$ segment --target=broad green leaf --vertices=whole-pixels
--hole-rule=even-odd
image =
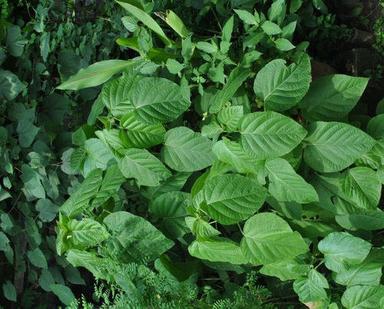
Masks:
[[[109,161],[114,161],[114,157],[110,149],[99,139],[95,138],[87,139],[84,146],[87,156],[83,167],[85,176],[89,174],[88,173],[95,169],[100,169],[104,170],[107,168]]]
[[[381,114],[374,117],[368,122],[367,129],[367,133],[373,137],[374,138],[380,140],[380,139],[384,139],[384,114]]]
[[[286,5],[285,0],[277,0],[273,2],[268,12],[268,19],[273,22],[278,22],[276,23],[281,24],[285,18],[286,12]]]
[[[128,92],[120,95],[119,99],[125,107],[124,109],[125,113],[133,112],[144,121],[151,123],[156,121],[163,122],[168,122],[174,120],[187,110],[190,105],[189,98],[186,98],[180,86],[173,82],[164,78],[154,77],[144,77],[133,82],[132,86]],[[113,94],[113,89],[111,93]]]
[[[374,146],[375,142],[371,137],[359,129],[348,124],[336,122],[314,122],[309,129],[309,134],[305,140],[307,144],[304,150],[304,160],[313,170],[320,172],[334,172],[342,170],[349,166],[357,159],[365,153],[366,153]]]
[[[371,231],[384,229],[384,212],[380,210],[376,210],[372,211],[367,211],[350,214],[337,215],[335,218],[336,222],[341,226],[346,229],[355,231],[360,230]]]
[[[382,264],[371,262],[368,256],[361,264],[349,266],[337,273],[334,278],[335,282],[341,285],[350,286],[360,285],[369,286],[379,286],[382,275]]]
[[[243,230],[243,234],[244,236],[241,242],[241,248],[245,256],[254,264],[269,264],[289,260],[308,251],[308,246],[304,240],[298,232],[293,232],[287,222],[273,213],[261,213],[255,215],[246,221]]]
[[[368,242],[360,238],[351,235],[345,232],[334,232],[329,235],[319,242],[318,247],[319,251],[324,254],[324,259],[326,267],[331,270],[337,272],[341,271],[345,265],[352,265],[361,263],[368,255],[371,249],[372,245]]]
[[[83,218],[85,219],[79,220],[74,219],[69,221],[67,225],[68,231],[68,239],[70,236],[70,241],[76,248],[80,249],[84,249],[95,246],[103,241],[109,237],[109,233],[107,231],[105,227],[98,222],[92,219],[88,218]]]
[[[24,39],[22,34],[21,33],[21,28],[17,25],[10,25],[7,30],[6,46],[9,53],[11,55],[15,57],[18,57],[22,56],[24,49],[25,46],[28,42],[28,40]],[[5,3],[4,6],[6,5]]]
[[[215,155],[219,160],[232,166],[240,173],[252,173],[256,174],[264,165],[264,161],[259,161],[248,153],[244,151],[243,147],[238,143],[229,140],[224,138],[224,139],[217,142],[213,146],[212,150]]]
[[[378,309],[379,305],[384,297],[384,285],[380,285],[375,287],[367,286],[356,286],[350,287],[346,290],[342,296],[341,301],[342,305],[347,309]]]
[[[185,223],[185,218],[187,215],[187,210],[186,206],[187,204],[188,194],[184,192],[176,191],[168,192],[160,195],[150,202],[149,207],[150,213],[160,220],[159,224],[159,228],[163,231],[165,235],[173,239],[183,236],[188,230],[188,229]]]
[[[206,205],[204,204],[203,208],[208,214],[211,217],[220,223],[226,225],[234,224],[246,219],[255,213],[264,203],[266,196],[266,190],[254,180],[246,177],[234,174],[235,175],[225,175],[212,178],[207,181],[203,189]]]
[[[23,84],[15,74],[9,71],[4,70],[0,69],[0,99],[3,100],[10,100],[8,101],[15,99],[25,88],[24,84]]]
[[[236,92],[243,84],[246,80],[250,74],[250,69],[242,67],[243,66],[239,66],[234,69],[231,72],[226,83],[222,89],[218,91],[212,96],[210,98],[208,103],[209,105],[209,113],[217,113],[223,108],[224,104],[228,102],[234,96]]]
[[[256,96],[264,101],[264,105],[267,110],[284,111],[294,107],[304,96],[308,90],[311,80],[311,69],[309,57],[304,55],[297,64],[293,63],[286,67],[285,60],[277,59],[270,62],[259,71],[254,82],[254,89]]]
[[[200,259],[207,260],[213,262],[225,262],[230,263],[235,265],[242,264],[246,264],[248,261],[244,256],[238,244],[228,239],[222,238],[213,238],[215,239],[199,240],[195,240],[188,248],[190,255],[196,257]]]
[[[89,174],[74,193],[72,193],[69,199],[60,207],[60,211],[69,217],[74,217],[83,212],[90,204],[91,199],[96,195],[102,182],[102,172],[100,169],[96,169],[89,173]]]
[[[167,60],[166,65],[166,66],[168,70],[171,74],[176,74],[180,73],[180,72],[184,67],[184,65],[176,60],[171,58]]]
[[[364,167],[355,167],[347,171],[346,175],[342,184],[342,188],[343,193],[348,199],[348,201],[352,202],[360,207],[367,209],[371,209],[375,210],[380,201],[381,193],[382,186],[378,177],[376,173],[372,169]]]
[[[209,166],[213,163],[214,157],[212,150],[213,142],[207,138],[206,138],[186,127],[178,127],[170,130],[166,133],[164,145],[161,152],[164,162],[171,168],[177,171],[184,172],[191,172],[201,170]]]
[[[156,187],[150,187],[146,188],[146,190],[142,192],[145,197],[149,199],[153,199],[162,194],[167,192],[176,191],[180,191],[183,187],[191,174],[189,173],[184,173],[180,172],[174,174],[161,183],[163,184]]]
[[[135,65],[135,62],[130,60],[105,60],[93,64],[84,69],[81,69],[78,73],[71,77],[67,80],[57,87],[57,89],[64,90],[79,90],[85,88],[94,87],[102,84],[110,79],[114,75],[121,72],[126,69],[130,67]]]
[[[102,91],[100,96],[103,103],[108,108],[112,115],[117,117],[125,114],[132,110],[132,103],[129,98],[134,83],[144,77],[140,74],[136,67],[133,66],[128,69],[130,70],[125,70],[125,73],[121,77],[114,79],[103,85]]]
[[[244,115],[243,106],[231,106],[223,108],[219,113],[218,112],[217,119],[220,124],[224,126],[229,132],[237,130],[239,125],[240,120],[243,116]]]
[[[43,269],[39,278],[39,280],[38,282],[40,286],[44,291],[49,292],[51,291],[50,285],[55,284],[55,280],[50,270],[46,269]]]
[[[107,227],[116,243],[120,246],[118,254],[121,261],[134,262],[142,261],[142,259],[154,260],[173,246],[173,242],[167,238],[149,222],[143,218],[123,211],[117,211],[107,216],[103,222]]]
[[[157,22],[149,15],[146,12],[135,6],[125,2],[115,1],[119,4],[133,16],[140,21],[147,27],[157,34],[163,41],[165,44],[170,45],[172,42],[165,34],[164,32]]]
[[[10,301],[15,302],[17,301],[17,295],[16,290],[14,284],[7,280],[2,286],[3,294],[6,299]]]
[[[266,160],[265,167],[267,171],[269,180],[269,185],[268,189],[271,194],[277,201],[285,202],[309,203],[318,201],[318,196],[314,188],[299,175],[295,171],[292,167],[286,160],[279,158],[276,159]]]
[[[303,111],[304,118],[313,121],[321,120],[326,121],[339,120],[344,118],[354,107],[363,93],[368,83],[368,78],[356,77],[338,74],[321,77],[315,80],[311,85],[308,92],[301,102],[300,107]]]
[[[62,284],[52,284],[50,287],[51,291],[57,296],[62,303],[68,306],[72,303],[76,301],[76,298],[70,288]]]
[[[298,279],[307,275],[310,270],[310,266],[306,264],[301,264],[294,260],[290,260],[288,261],[284,261],[265,265],[260,269],[260,273],[267,276],[273,276],[278,278],[282,281]]]
[[[293,120],[275,112],[270,111],[266,112],[257,112],[246,115],[242,120],[240,125],[241,137],[241,141],[243,148],[259,160],[278,157],[286,154],[293,150],[303,140],[307,133],[305,129]]]
[[[114,198],[121,186],[125,182],[125,178],[116,164],[109,166],[104,176],[100,187],[96,195],[92,201],[92,207],[95,208],[99,207],[109,199]]]
[[[41,181],[41,177],[38,172],[30,167],[29,165],[23,164],[22,167],[22,173],[21,178],[24,184],[23,191],[26,196],[31,199],[36,198],[43,199],[46,197],[44,188]]]
[[[208,240],[220,235],[220,232],[216,229],[209,223],[200,218],[191,217],[187,217],[186,216],[185,221],[187,225],[194,235],[196,236],[197,240]]]
[[[308,272],[308,277],[298,279],[294,281],[293,288],[296,293],[299,297],[299,299],[302,303],[306,303],[318,301],[322,300],[327,299],[327,294],[325,289],[329,288],[328,282],[324,276],[320,273],[314,269],[313,269]]]
[[[126,142],[130,147],[139,148],[149,148],[156,145],[160,144],[163,142],[166,131],[161,123],[149,123],[140,119],[135,113],[128,113],[122,117],[121,122],[122,126],[126,129]]]
[[[47,261],[43,252],[38,248],[35,249],[27,252],[27,256],[32,265],[39,268],[47,269],[48,267]]]
[[[156,186],[160,185],[160,182],[166,179],[171,176],[170,171],[165,167],[161,161],[145,149],[130,148],[123,151],[124,157],[118,161],[119,167],[123,175],[127,178],[134,178],[139,186]]]
[[[99,130],[95,132],[95,135],[114,153],[120,153],[124,148],[128,148],[128,144],[125,139],[125,133],[123,130],[117,129],[102,129],[104,130]]]

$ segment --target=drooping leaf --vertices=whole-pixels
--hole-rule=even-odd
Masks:
[[[75,301],[76,301],[76,299],[73,293],[70,288],[62,284],[52,284],[50,287],[51,291],[57,296],[62,303],[68,306]]]
[[[86,68],[81,70],[76,74],[72,76],[67,80],[58,86],[57,89],[64,90],[79,90],[85,88],[94,87],[102,84],[110,79],[114,75],[123,71],[131,66],[135,65],[135,62],[130,60],[105,60],[93,64]]]
[[[305,140],[308,143],[304,150],[304,160],[310,167],[316,171],[323,172],[334,172],[339,171],[349,166],[362,155],[370,150],[374,146],[375,142],[371,137],[359,129],[348,124],[336,122],[315,122],[310,126],[309,133]]]
[[[307,275],[310,270],[310,266],[306,264],[299,263],[294,260],[289,260],[291,261],[286,261],[269,264],[265,265],[260,269],[260,273],[269,276],[273,276],[278,278],[283,281],[298,279]]]
[[[284,60],[280,59],[273,60],[259,71],[254,82],[254,89],[256,96],[263,100],[266,109],[277,111],[284,111],[289,109],[296,105],[304,96],[308,90],[311,79],[311,70],[309,56],[304,56],[298,64],[292,64],[287,67]]]
[[[304,138],[307,133],[305,129],[293,120],[275,112],[270,111],[268,112],[257,112],[246,115],[242,120],[240,125],[241,137],[241,142],[245,150],[254,155],[258,160],[278,157],[286,154],[293,150]]]
[[[204,187],[204,195],[206,203],[203,208],[208,214],[211,217],[220,223],[226,225],[237,223],[248,218],[256,212],[264,203],[266,196],[266,190],[253,180],[239,175],[224,175],[222,176],[218,176],[208,180]]]
[[[47,269],[48,267],[47,261],[44,254],[39,248],[34,248],[36,249],[27,252],[27,256],[32,265],[39,268]]]
[[[211,165],[214,159],[212,151],[213,142],[207,138],[206,138],[186,127],[179,127],[169,130],[165,135],[165,139],[164,146],[161,153],[164,161],[169,167],[177,171],[184,172],[191,172],[203,169]]]
[[[7,300],[14,302],[16,302],[17,298],[17,295],[16,290],[14,284],[7,280],[4,284],[3,282],[2,288],[4,296]]]
[[[289,260],[301,254],[305,253],[308,249],[307,244],[298,232],[293,232],[288,223],[273,213],[261,213],[255,215],[246,221],[243,230],[243,234],[244,236],[241,242],[241,248],[245,256],[254,264],[269,264]]]

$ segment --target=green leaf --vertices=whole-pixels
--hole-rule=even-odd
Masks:
[[[55,219],[57,214],[59,211],[59,207],[53,203],[48,199],[41,199],[37,201],[36,205],[36,209],[39,213],[39,217],[41,221],[46,222],[50,222],[54,219]]]
[[[132,82],[132,77],[127,75],[106,85],[103,91],[103,101],[115,116],[122,115],[133,111],[141,120],[150,123],[157,121],[162,122],[168,122],[174,120],[187,110],[190,104],[189,98],[186,98],[180,86],[173,82],[164,78],[152,77],[146,77],[136,78]]]
[[[286,12],[286,5],[285,0],[275,0],[272,4],[268,12],[268,19],[273,22],[278,22],[276,23],[281,24],[285,18]]]
[[[15,74],[9,71],[4,70],[0,69],[0,99],[12,100],[16,98],[25,88],[24,84],[23,84]]]
[[[322,300],[327,299],[327,294],[325,289],[329,287],[328,283],[325,277],[320,273],[314,269],[309,271],[307,278],[301,278],[294,281],[293,288],[297,295],[298,294],[299,298],[302,303],[306,303],[318,301]]]
[[[384,229],[384,212],[380,210],[376,210],[372,211],[367,211],[350,214],[337,215],[335,218],[336,222],[341,226],[346,229],[355,231],[358,230],[363,230],[368,231],[379,230]]]
[[[162,124],[154,122],[149,123],[140,119],[136,114],[131,112],[127,114],[122,117],[121,122],[122,126],[126,129],[126,143],[128,143],[130,147],[139,148],[149,148],[156,145],[160,144],[163,142],[166,131]]]
[[[309,184],[299,175],[298,175],[287,161],[278,157],[277,159],[267,160],[265,165],[268,175],[269,181],[269,185],[268,189],[271,195],[277,200],[281,202],[286,202],[309,203],[318,201],[318,196],[314,188]]]
[[[331,270],[337,272],[341,271],[345,265],[349,265],[360,264],[368,255],[371,249],[372,245],[368,242],[360,238],[351,235],[345,232],[334,232],[329,235],[319,242],[318,247],[319,251],[324,254],[324,259],[326,267]]]
[[[98,222],[89,218],[85,218],[81,220],[74,219],[69,221],[67,225],[68,231],[68,237],[74,246],[79,249],[84,249],[95,246],[103,241],[109,237],[109,234],[105,227]]]
[[[230,263],[236,265],[241,264],[245,264],[248,262],[242,253],[239,245],[232,241],[224,238],[214,238],[214,239],[194,241],[188,248],[190,255],[196,257],[200,259],[207,260],[213,262],[225,262]]]
[[[215,143],[212,149],[213,152],[219,160],[232,166],[240,173],[252,173],[256,174],[264,165],[264,161],[258,160],[245,151],[241,145],[241,144],[234,142],[225,138]]]
[[[188,229],[185,223],[185,217],[187,216],[187,212],[186,203],[188,198],[188,194],[184,192],[176,191],[168,192],[161,195],[152,200],[149,206],[150,213],[160,220],[159,228],[163,231],[165,235],[173,239],[183,236],[188,230]]]
[[[217,115],[217,121],[218,119],[219,123],[225,127],[227,131],[231,132],[232,131],[236,131],[238,128],[239,123],[244,114],[243,107],[244,106],[231,106],[223,108]]]
[[[377,309],[380,303],[384,297],[384,286],[380,285],[375,287],[365,286],[356,286],[350,287],[346,290],[342,296],[341,301],[342,305],[347,309]]]
[[[185,25],[178,15],[171,10],[167,10],[166,12],[165,21],[181,38],[185,38],[190,35],[190,32]]]
[[[264,203],[266,196],[266,191],[263,187],[259,185],[257,181],[238,175],[223,175],[208,180],[204,186],[204,196],[206,203],[203,208],[208,214],[211,217],[220,223],[226,225],[235,224],[248,218],[256,212]]]
[[[210,98],[208,103],[209,107],[209,113],[216,113],[220,111],[223,107],[225,103],[232,99],[236,92],[244,83],[250,74],[250,69],[242,67],[243,66],[239,66],[234,69],[231,72],[226,83],[222,89],[218,91],[212,96]]]
[[[76,298],[72,292],[70,288],[62,284],[52,284],[50,287],[51,291],[57,296],[62,303],[68,306],[72,303],[76,301]]]
[[[187,217],[186,216],[185,221],[187,225],[194,235],[196,236],[197,240],[208,240],[220,235],[220,232],[216,229],[209,223],[200,218],[191,217]]]
[[[258,25],[258,24],[260,21],[258,17],[245,10],[238,9],[234,9],[235,12],[238,16],[245,24],[254,25]]]
[[[274,35],[280,34],[282,31],[280,27],[275,23],[267,20],[261,26],[261,27],[266,34],[271,36]]]
[[[270,111],[268,112],[257,112],[246,115],[242,120],[240,125],[241,137],[241,141],[243,148],[259,160],[263,159],[279,157],[288,153],[298,146],[307,134],[306,130],[292,119],[275,112]]]
[[[376,173],[372,169],[364,167],[356,167],[348,170],[344,179],[342,186],[343,195],[347,197],[348,201],[352,202],[362,208],[375,210],[380,200],[382,186],[378,177]]]
[[[212,151],[213,142],[207,138],[206,138],[186,127],[178,127],[170,130],[166,133],[164,145],[161,152],[164,162],[171,168],[177,171],[184,172],[191,172],[201,170],[211,165],[214,159]]]
[[[380,139],[384,139],[384,114],[380,114],[370,119],[367,126],[367,133],[370,135],[374,138],[380,140]]]
[[[67,80],[57,87],[57,89],[64,90],[79,90],[85,88],[94,87],[102,84],[110,79],[114,75],[121,72],[126,69],[136,64],[135,61],[127,60],[105,60],[93,64],[84,69],[81,69],[78,73],[71,77]]]
[[[83,212],[90,204],[91,199],[96,195],[100,186],[102,182],[102,172],[99,168],[89,173],[83,182],[74,193],[72,193],[69,199],[60,207],[60,211],[69,217],[74,217],[79,214]]]
[[[269,110],[284,111],[294,107],[303,98],[307,91],[308,91],[311,79],[311,69],[309,57],[305,54],[297,64],[293,63],[287,67],[284,59],[276,59],[270,62],[259,71],[254,82],[254,90],[257,97],[261,98],[264,102],[265,108]]]
[[[217,45],[216,44],[202,41],[200,41],[196,43],[196,48],[206,53],[211,54],[217,53],[218,49]]]
[[[371,137],[359,129],[348,124],[335,122],[314,122],[309,129],[309,134],[305,140],[307,144],[304,150],[304,160],[310,167],[316,171],[323,172],[334,172],[342,170],[351,165],[354,161],[367,152],[374,146],[375,142]]]
[[[255,215],[246,221],[243,230],[243,238],[241,242],[241,248],[245,256],[254,264],[269,264],[289,260],[308,251],[308,246],[304,240],[298,232],[293,232],[288,223],[273,213],[261,213]]]
[[[8,300],[14,302],[16,302],[17,298],[16,290],[14,285],[8,279],[2,286],[4,297]]]
[[[185,66],[176,60],[171,58],[167,60],[166,65],[166,66],[168,70],[171,74],[178,74],[184,67]]]
[[[87,156],[84,165],[84,170],[85,176],[91,171],[98,168],[104,170],[107,168],[109,162],[114,160],[114,157],[110,149],[99,139],[95,138],[92,138],[85,141],[84,148],[86,152]]]
[[[23,36],[22,36],[20,27],[16,25],[12,25],[8,27],[7,32],[6,44],[9,54],[15,57],[19,57],[23,54],[24,50],[24,46],[28,43],[28,40],[23,39]]]
[[[295,44],[294,46],[288,39],[282,38],[280,38],[274,41],[276,48],[282,51],[287,51],[291,50],[295,48]]]
[[[48,267],[47,261],[43,252],[38,248],[35,249],[27,252],[27,256],[31,264],[39,268],[47,269]]]
[[[368,83],[368,78],[356,77],[338,74],[321,77],[312,82],[308,92],[300,103],[300,107],[303,111],[303,114],[306,119],[313,121],[322,120],[330,121],[343,119],[354,107],[363,93]]]
[[[146,12],[135,6],[125,2],[115,1],[120,5],[126,10],[134,17],[140,21],[147,27],[157,34],[163,41],[165,44],[170,45],[172,42],[165,34],[164,32],[157,22],[149,15]]]
[[[45,194],[45,190],[43,186],[41,181],[41,177],[38,173],[38,172],[31,168],[30,166],[23,164],[22,167],[22,173],[21,178],[24,184],[23,190],[27,197],[43,199],[46,197]]]
[[[124,261],[137,262],[143,259],[154,260],[173,246],[173,242],[165,237],[165,236],[150,223],[143,218],[123,211],[117,211],[107,216],[103,221],[111,233],[117,244],[120,246],[118,256]]]
[[[163,164],[163,163],[148,151],[145,149],[130,148],[123,151],[124,157],[119,160],[118,164],[121,171],[123,175],[127,178],[134,178],[139,186],[156,186],[160,185],[160,182],[166,179],[171,176],[170,172]]]
[[[139,71],[136,66],[133,66],[127,69],[121,77],[114,79],[103,85],[102,91],[100,96],[103,103],[108,108],[112,115],[116,117],[121,116],[127,113],[133,109],[131,100],[130,99],[130,95],[134,84],[143,77],[139,73]]]
[[[301,264],[294,260],[279,262],[265,265],[260,269],[260,273],[267,276],[273,276],[278,278],[282,281],[293,280],[307,275],[310,270],[310,266],[305,264]]]

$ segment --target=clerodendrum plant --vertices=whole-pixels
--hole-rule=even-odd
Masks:
[[[81,71],[58,88],[75,90],[104,84],[91,112],[87,125],[76,131],[72,139],[78,147],[67,151],[63,156],[67,169],[78,170],[86,178],[60,208],[57,249],[73,266],[87,268],[95,277],[115,283],[124,290],[139,293],[124,272],[130,263],[155,262],[181,281],[196,273],[196,268],[187,266],[195,257],[213,269],[229,270],[244,271],[254,268],[263,276],[293,282],[293,288],[301,302],[313,308],[384,308],[384,287],[381,282],[384,251],[378,231],[384,228],[384,213],[379,207],[384,171],[384,114],[373,117],[363,129],[356,124],[348,124],[348,115],[357,103],[367,84],[368,79],[337,74],[322,77],[312,81],[310,59],[303,46],[294,47],[290,41],[295,27],[290,22],[292,16],[286,13],[284,1],[275,1],[266,14],[241,10],[227,20],[219,36],[201,42],[189,32],[179,17],[170,11],[162,18],[181,38],[180,42],[172,41],[152,17],[139,8],[127,3],[119,3],[131,13],[124,21],[133,34],[132,39],[118,39],[119,44],[138,51],[141,57],[129,60],[111,60],[97,63]],[[148,28],[166,44],[165,48],[154,48]],[[235,28],[237,33],[236,45],[231,35]],[[259,44],[261,52],[254,50],[254,44]]]

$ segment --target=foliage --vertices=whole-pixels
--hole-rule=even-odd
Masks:
[[[278,277],[288,289],[293,289],[299,301],[311,308],[356,308],[361,304],[367,308],[379,308],[383,303],[382,267],[384,263],[380,230],[384,227],[382,211],[379,206],[383,180],[383,128],[381,115],[374,116],[366,125],[350,121],[350,117],[367,85],[368,79],[337,74],[312,81],[310,58],[307,52],[307,42],[294,43],[293,38],[302,1],[276,1],[271,3],[263,1],[247,2],[187,3],[189,17],[177,6],[167,4],[165,13],[156,13],[164,22],[156,20],[151,8],[135,2],[117,2],[130,14],[122,19],[131,36],[117,39],[118,44],[135,51],[138,57],[119,61],[117,66],[100,62],[80,71],[58,87],[64,91],[102,85],[101,90],[92,108],[88,123],[72,134],[75,147],[65,152],[67,171],[83,176],[84,180],[60,209],[57,249],[73,266],[86,268],[98,279],[105,280],[118,291],[118,295],[131,295],[123,304],[146,294],[127,272],[133,265],[144,263],[173,278],[173,284],[179,287],[204,280],[206,273],[218,274],[225,283],[224,290],[235,295],[244,289],[238,284],[251,269],[264,275],[261,282],[271,285]],[[234,306],[231,300],[221,300],[214,305],[219,308]],[[194,26],[193,19],[205,24],[205,29]],[[138,303],[142,306],[157,307],[152,303]],[[185,304],[190,303],[184,294],[180,294]],[[322,10],[322,1],[314,1]],[[116,297],[106,293],[107,299]],[[188,287],[190,294],[196,289]]]

